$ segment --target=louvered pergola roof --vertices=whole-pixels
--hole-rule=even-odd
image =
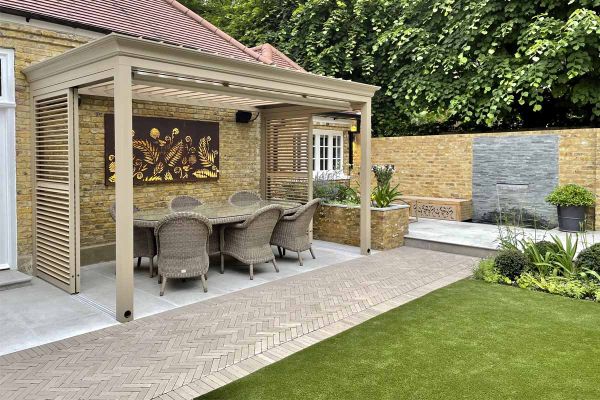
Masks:
[[[247,109],[289,105],[315,107],[332,110],[351,110],[370,100],[378,87],[264,64],[211,54],[188,48],[117,34],[109,35],[25,69],[33,94],[39,94],[67,87],[79,87],[80,93],[110,96],[114,96],[114,69],[117,62],[130,65],[132,73],[132,93],[134,98],[204,105],[227,105],[231,108]]]

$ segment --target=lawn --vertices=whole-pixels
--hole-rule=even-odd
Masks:
[[[200,399],[540,399],[600,399],[600,304],[470,280],[464,280],[379,316],[345,332],[313,346],[206,395]]]

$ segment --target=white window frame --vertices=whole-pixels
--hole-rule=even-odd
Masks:
[[[313,136],[314,143],[313,152],[313,157],[314,161],[313,168],[313,175],[316,176],[320,173],[327,172],[327,176],[331,175],[338,179],[344,177],[344,132],[336,130],[327,130],[313,129]],[[327,169],[322,170],[320,167],[321,162],[320,153],[320,141],[322,136],[327,136],[328,140]],[[333,137],[339,137],[340,141],[340,169],[332,169],[333,163]]]
[[[2,87],[0,95],[0,228],[5,232],[0,237],[0,269],[8,267],[17,268],[17,243],[16,220],[16,162],[15,139],[16,135],[15,112],[15,90],[14,49],[0,48],[0,76]]]

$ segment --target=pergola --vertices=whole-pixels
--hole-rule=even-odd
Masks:
[[[116,180],[116,314],[119,321],[124,322],[133,319],[134,274],[131,266],[133,250],[132,103],[134,99],[254,111],[261,113],[261,190],[264,197],[270,198],[281,192],[283,182],[293,182],[294,198],[306,200],[312,198],[312,115],[326,112],[359,110],[361,114],[361,153],[360,173],[361,196],[360,241],[362,254],[370,253],[370,170],[371,98],[379,87],[205,53],[193,49],[116,34],[111,34],[85,45],[29,67],[25,71],[30,84],[33,133],[34,246],[33,261],[39,276],[74,294],[79,286],[79,205],[78,94],[114,97]]]

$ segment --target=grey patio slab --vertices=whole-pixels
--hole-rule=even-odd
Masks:
[[[406,238],[413,239],[418,239],[465,246],[477,247],[485,249],[495,250],[499,248],[500,244],[499,239],[499,229],[497,225],[488,224],[419,218],[417,222],[411,222],[409,226],[409,232]],[[527,238],[538,241],[541,240],[551,240],[552,235],[559,237],[563,242],[567,235],[565,232],[561,232],[556,229],[547,230],[527,228],[511,228],[522,238]],[[600,231],[591,231],[581,235],[580,246],[580,250],[583,245],[583,238],[590,244],[600,242]]]
[[[195,394],[216,388],[247,372],[255,371],[312,343],[330,337],[382,312],[405,302],[407,296],[418,297],[440,286],[470,275],[476,258],[411,248],[401,248],[367,257],[357,258],[331,266],[284,278],[123,324],[0,357],[0,399],[108,398],[112,399],[173,398],[191,399]]]
[[[2,329],[0,344],[0,354],[5,354],[80,334],[118,324],[113,318],[79,301],[75,296],[71,296],[42,280],[35,277],[30,285],[0,292],[0,325]]]

